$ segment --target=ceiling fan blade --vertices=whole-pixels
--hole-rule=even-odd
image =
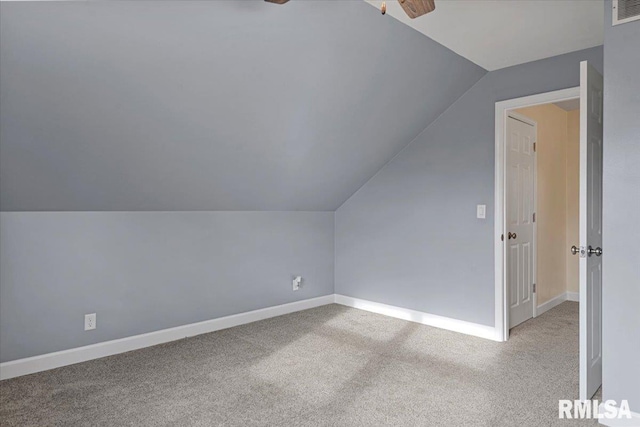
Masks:
[[[435,0],[398,0],[398,1],[407,15],[412,19],[423,15],[433,11],[435,8]]]
[[[276,4],[283,4],[289,1],[290,0],[264,0],[264,1]]]

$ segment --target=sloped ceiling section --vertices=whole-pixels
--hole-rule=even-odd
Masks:
[[[464,57],[490,71],[601,45],[604,40],[604,5],[602,0],[436,0],[436,11],[416,19],[410,19],[396,0],[389,0],[387,4],[387,14],[417,30]],[[382,0],[366,0],[379,10]]]
[[[486,71],[394,19],[389,19],[364,2],[289,2],[285,7],[258,1],[218,1],[214,2],[2,2],[0,77],[0,205],[3,211],[136,210],[334,210],[482,76]]]

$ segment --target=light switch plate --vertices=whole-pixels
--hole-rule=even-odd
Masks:
[[[477,218],[480,219],[485,219],[486,217],[486,205],[477,205]]]

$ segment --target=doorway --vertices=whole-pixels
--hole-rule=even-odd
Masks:
[[[537,213],[537,153],[538,122],[520,113],[525,109],[556,103],[570,102],[580,98],[580,87],[568,89],[535,95],[496,103],[496,159],[495,238],[496,315],[495,322],[498,334],[505,342],[509,336],[509,329],[518,324],[537,315],[538,304],[537,273]],[[523,186],[529,190],[523,192]]]
[[[535,216],[536,198],[523,191],[523,183],[530,179],[535,183],[536,153],[527,158],[526,145],[535,151],[536,122],[522,116],[515,110],[552,103],[569,102],[579,98],[579,201],[579,240],[569,247],[566,241],[556,245],[558,250],[569,251],[579,259],[578,275],[579,279],[580,380],[579,393],[581,400],[590,399],[601,384],[602,372],[602,258],[602,97],[602,76],[584,61],[580,66],[580,87],[545,93],[496,103],[495,200],[494,246],[495,254],[495,326],[498,339],[508,341],[510,327],[535,316],[538,308],[535,270],[536,220]],[[515,156],[510,153],[510,143],[515,144],[518,150]],[[508,198],[510,192],[520,193],[515,202]],[[515,185],[520,191],[512,190]]]
[[[579,301],[578,259],[567,250],[578,241],[579,223],[579,98],[570,100],[515,109],[507,113],[506,145],[505,196],[507,231],[505,238],[507,265],[507,293],[509,297],[509,325],[510,329],[557,306],[565,301]]]

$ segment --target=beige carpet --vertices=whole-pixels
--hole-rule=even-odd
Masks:
[[[5,426],[56,425],[117,426],[318,426],[507,426],[596,425],[596,421],[582,422],[558,420],[558,399],[576,399],[578,391],[578,303],[565,302],[552,310],[515,328],[508,343],[498,343],[336,305],[331,305],[137,351],[0,382],[0,425]]]

